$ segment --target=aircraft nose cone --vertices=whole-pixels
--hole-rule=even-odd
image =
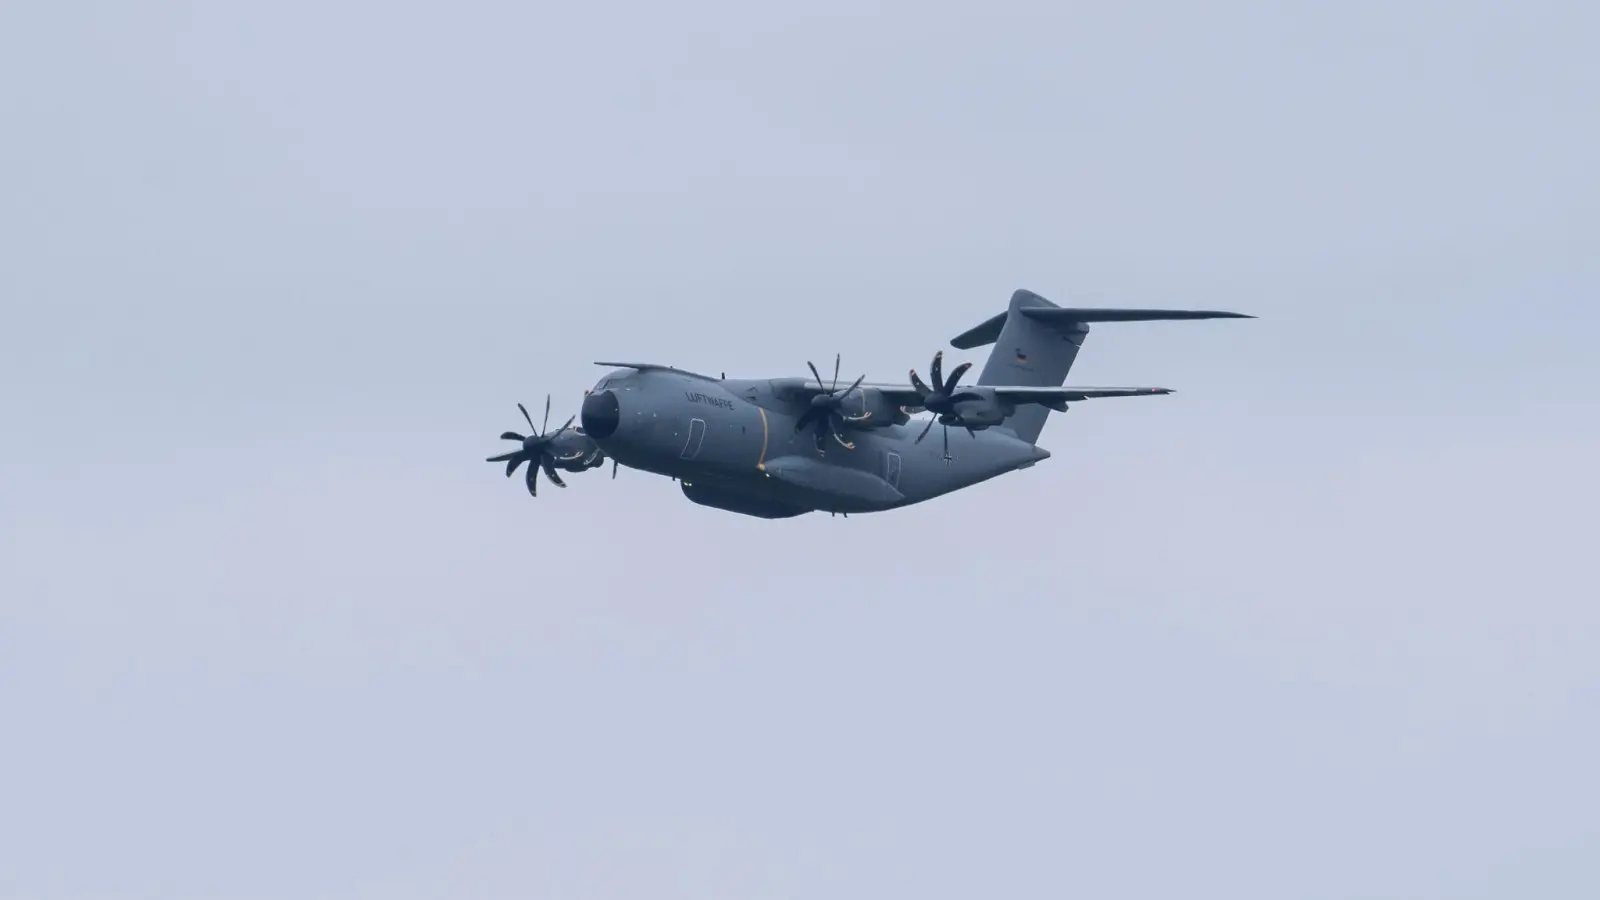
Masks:
[[[617,397],[610,389],[588,395],[584,400],[580,412],[583,429],[592,438],[599,440],[605,439],[616,431],[620,422],[620,412]]]

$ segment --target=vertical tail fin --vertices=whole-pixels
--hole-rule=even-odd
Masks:
[[[975,384],[1035,387],[1062,387],[1093,322],[1121,322],[1253,317],[1237,313],[1187,310],[1062,308],[1032,291],[1021,289],[1014,291],[1008,309],[954,338],[950,345],[961,350],[995,344]],[[1002,425],[1027,442],[1036,444],[1051,410],[1035,403],[1018,408]]]
[[[953,347],[968,349],[992,342],[994,346],[977,380],[976,385],[1008,385],[1038,387],[1054,387],[1063,385],[1088,332],[1088,325],[1080,323],[1047,323],[1022,315],[1024,309],[1060,309],[1054,303],[1030,291],[1019,289],[1014,292],[1007,310],[950,341]],[[1050,411],[1044,406],[1028,405],[1020,408],[1003,423],[1021,439],[1036,444]]]

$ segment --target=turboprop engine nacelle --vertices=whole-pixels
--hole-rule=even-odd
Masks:
[[[955,411],[963,424],[975,430],[979,430],[998,425],[1015,412],[1014,405],[1000,401],[989,392],[984,392],[981,387],[964,387],[959,390],[972,391],[985,394],[984,398],[963,401],[955,405]]]

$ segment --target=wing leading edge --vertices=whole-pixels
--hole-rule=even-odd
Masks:
[[[1161,387],[1050,387],[1025,386],[962,385],[961,390],[992,394],[997,400],[1015,405],[1038,404],[1060,411],[1068,403],[1105,398],[1164,395],[1174,393],[1172,389]],[[829,392],[813,380],[799,377],[784,377],[770,380],[771,384],[778,394],[808,401],[811,397]],[[873,390],[897,405],[912,407],[920,402],[921,394],[910,384],[863,383],[860,388]],[[640,371],[665,371],[709,381],[718,380],[709,376],[667,365],[632,362],[597,362],[596,365],[613,368],[630,368]]]
[[[1164,395],[1174,393],[1172,389],[1160,387],[1048,387],[1023,386],[961,385],[959,390],[990,393],[998,400],[1015,405],[1036,404],[1058,409],[1068,403],[1103,398]],[[860,388],[873,390],[898,405],[915,406],[922,400],[919,392],[909,384],[863,383]],[[782,392],[806,398],[828,392],[813,380],[800,378],[785,378],[773,380],[774,386]]]

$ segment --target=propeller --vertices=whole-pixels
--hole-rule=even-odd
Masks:
[[[796,434],[812,427],[817,451],[822,452],[825,439],[830,435],[846,450],[854,450],[856,445],[843,437],[842,433],[851,423],[863,421],[871,416],[869,409],[853,416],[844,412],[843,402],[864,380],[864,374],[842,391],[837,390],[841,357],[836,354],[836,365],[831,389],[823,380],[814,364],[808,361],[808,365],[822,393],[815,395],[810,402],[810,406],[797,420],[795,428]]]
[[[975,430],[964,424],[955,409],[957,404],[969,400],[982,399],[983,395],[972,391],[956,391],[958,380],[971,366],[970,362],[960,363],[945,379],[942,367],[942,349],[934,354],[930,369],[930,379],[935,387],[930,389],[913,369],[910,373],[910,379],[914,388],[920,396],[920,404],[923,409],[935,414],[937,421],[944,426],[944,444],[943,459],[951,460],[948,444],[948,427],[952,424],[961,424],[975,438]],[[932,417],[914,442],[919,443],[926,437],[935,421]]]
[[[520,442],[522,446],[517,450],[489,458],[488,462],[506,462],[506,477],[510,477],[523,462],[529,463],[525,476],[525,484],[530,495],[536,496],[536,475],[541,468],[548,479],[558,487],[567,487],[556,471],[556,462],[566,463],[585,455],[582,449],[576,453],[558,453],[557,441],[567,432],[576,416],[571,417],[554,433],[546,433],[550,410],[550,398],[548,394],[543,427],[535,429],[530,415],[522,403],[516,404],[534,432],[526,436],[510,431],[502,433],[501,438]]]

